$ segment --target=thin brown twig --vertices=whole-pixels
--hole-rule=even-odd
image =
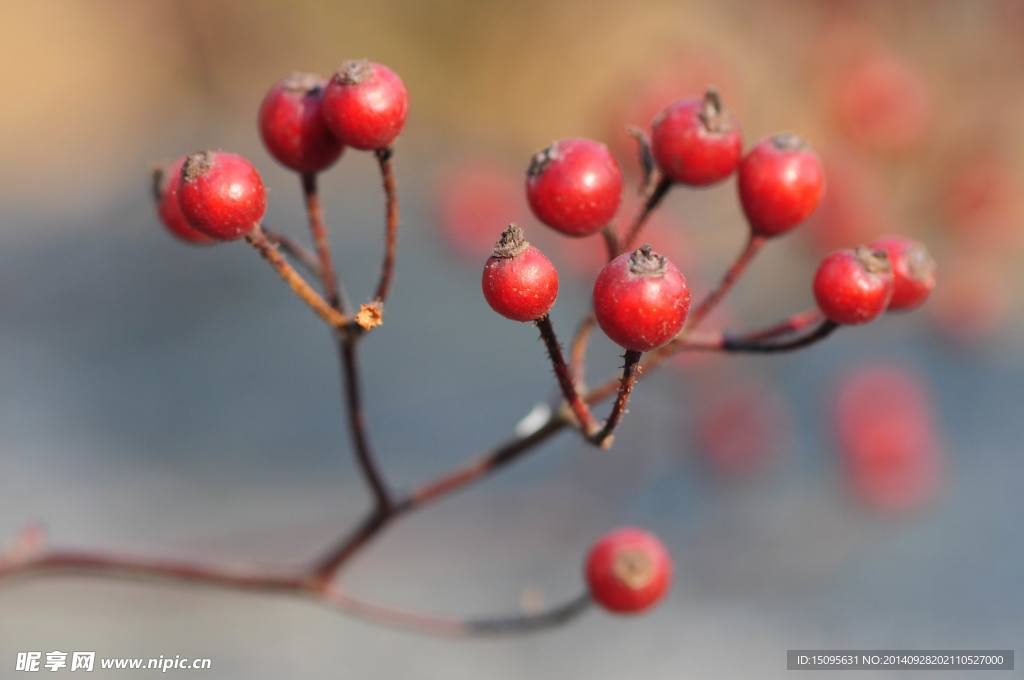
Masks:
[[[302,300],[330,326],[338,331],[343,328],[349,323],[350,319],[327,303],[286,260],[279,251],[277,245],[270,241],[259,225],[255,225],[253,229],[246,237],[246,241],[252,245]]]
[[[564,398],[576,419],[578,425],[584,436],[589,438],[598,428],[597,423],[586,404],[579,396],[573,377],[563,355],[561,347],[549,316],[545,315],[535,322],[550,358],[555,375]]]
[[[320,277],[320,266],[315,256],[303,246],[293,239],[285,234],[274,231],[263,225],[263,230],[269,241],[278,246],[287,256],[291,258],[299,265],[305,269],[308,273],[316,278]]]
[[[571,375],[581,391],[585,391],[586,363],[586,354],[591,332],[596,322],[594,315],[590,313],[581,319],[573,338],[570,348],[570,363]]]
[[[375,511],[379,513],[386,512],[392,504],[391,496],[370,445],[363,405],[358,357],[358,334],[348,333],[339,340],[339,348],[350,433],[357,462],[361,472],[374,497]]]
[[[732,288],[747,269],[750,263],[766,242],[766,239],[762,236],[751,234],[742,250],[733,263],[727,270],[717,287],[709,293],[689,316],[686,328],[687,332],[697,328],[717,306]]]
[[[160,560],[92,553],[83,551],[64,550],[43,552],[20,560],[0,560],[0,578],[38,576],[46,573],[67,572],[97,577],[118,578],[134,578],[175,583],[188,583],[267,593],[294,594],[307,597],[350,615],[390,627],[441,636],[480,636],[529,633],[560,625],[585,612],[591,601],[589,594],[585,593],[543,611],[484,618],[454,619],[405,611],[368,602],[350,595],[330,583],[321,581],[309,570],[276,571],[269,569],[254,571],[175,560]]]
[[[336,309],[344,313],[347,307],[340,289],[330,250],[327,231],[324,224],[317,186],[317,173],[302,173],[301,178],[302,191],[312,238],[319,263],[320,278],[323,284],[324,294],[329,304]]]
[[[378,285],[376,289],[375,298],[383,304],[386,300],[393,280],[397,243],[397,236],[399,213],[399,206],[392,161],[393,152],[391,148],[386,148],[375,151],[385,195],[386,209],[385,247]]]
[[[662,176],[648,196],[643,206],[619,244],[619,252],[627,251],[635,244],[643,228],[651,214],[656,210],[673,185],[671,179]]]
[[[768,339],[796,332],[801,330],[822,320],[822,315],[819,309],[812,308],[802,312],[794,314],[780,322],[756,331],[744,334],[745,339],[752,341]]]
[[[635,350],[627,350],[624,355],[624,361],[622,374],[617,392],[617,397],[612,409],[603,427],[593,438],[593,443],[602,448],[610,448],[613,441],[613,432],[619,424],[626,410],[632,392],[641,369],[639,364],[642,353]]]

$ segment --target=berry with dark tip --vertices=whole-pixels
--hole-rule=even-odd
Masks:
[[[241,155],[220,151],[204,151],[188,155],[182,167],[179,201],[182,212],[191,226],[214,239],[224,241],[237,239],[248,234],[263,217],[266,207],[266,196],[262,179],[252,164]]]
[[[824,192],[825,181],[821,163],[816,153],[802,140],[794,134],[784,133],[762,140],[744,157],[739,166],[738,183],[740,201],[750,227],[755,235],[766,237],[778,236],[791,230],[812,214],[820,202]]]
[[[813,290],[819,308],[828,319],[839,324],[849,325],[866,323],[873,320],[885,311],[893,294],[893,278],[892,269],[886,251],[862,246],[857,248],[834,252],[822,260],[814,277]]]
[[[609,338],[627,350],[648,351],[665,344],[681,331],[689,310],[690,294],[686,280],[676,267],[663,256],[651,250],[648,244],[630,253],[622,254],[607,264],[598,275],[593,288],[593,306],[597,322]]]
[[[534,156],[527,172],[526,189],[528,201],[535,216],[546,225],[568,236],[586,236],[596,233],[611,221],[618,209],[622,195],[622,175],[618,165],[605,145],[589,139],[574,138],[557,141]]]
[[[512,223],[502,234],[484,268],[482,279],[482,288],[485,299],[494,311],[510,319],[523,322],[536,320],[548,314],[558,295],[558,278],[557,271],[549,259],[538,249],[525,240],[522,230]]]
[[[258,124],[261,137],[270,154],[283,165],[300,173],[318,173],[330,167],[342,155],[343,145],[329,130],[322,115],[323,95],[326,82],[320,76],[304,73],[296,73],[275,84],[265,96],[259,109]]]
[[[652,152],[662,174],[675,182],[696,187],[708,186],[724,180],[736,170],[742,156],[742,135],[734,116],[724,108],[716,91],[708,90],[703,98],[680,99],[661,112],[654,120],[651,139]]]
[[[402,130],[407,116],[409,103],[407,88],[399,76],[386,66],[365,60],[351,60],[344,63],[330,79],[323,96],[323,116],[328,127],[343,144],[361,150],[378,150],[390,147]]]

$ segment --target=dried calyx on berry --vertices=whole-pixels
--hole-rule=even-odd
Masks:
[[[731,116],[727,115],[719,94],[715,88],[708,88],[703,97],[698,117],[707,132],[716,133],[727,132],[733,128],[733,120]]]
[[[788,151],[792,152],[806,150],[810,148],[809,144],[798,135],[790,132],[784,132],[773,135],[770,139],[772,146],[779,151]]]
[[[525,238],[523,230],[513,222],[503,231],[499,239],[496,243],[492,251],[492,257],[502,259],[512,258],[521,254],[530,244]]]
[[[892,265],[888,254],[886,250],[862,245],[855,248],[854,253],[857,260],[867,272],[878,274],[892,273]]]
[[[629,257],[629,268],[632,273],[641,276],[664,276],[666,271],[666,265],[667,261],[666,257],[653,251],[652,246],[648,244],[644,244],[633,252]]]
[[[484,267],[482,279],[482,290],[486,300],[493,310],[507,318],[518,321],[535,321],[548,314],[557,297],[558,289],[558,277],[556,268],[540,250],[526,241],[522,229],[511,223],[502,233]]]
[[[536,177],[542,174],[549,164],[560,159],[559,148],[559,142],[556,141],[551,144],[542,150],[535,153],[531,159],[527,172],[528,177]]]
[[[355,85],[361,83],[373,74],[373,70],[371,62],[366,59],[358,59],[354,60],[348,60],[343,63],[334,74],[333,78],[346,85]]]

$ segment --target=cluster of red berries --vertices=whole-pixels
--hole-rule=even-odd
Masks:
[[[712,89],[701,98],[678,99],[652,120],[650,153],[660,173],[663,186],[709,187],[737,174],[738,197],[750,231],[751,242],[761,242],[790,232],[814,212],[824,195],[825,179],[818,155],[795,134],[777,134],[759,142],[744,155],[740,126]],[[887,309],[910,309],[921,304],[934,286],[934,263],[922,245],[901,237],[884,238],[866,247],[836,252],[822,260],[812,287],[822,314],[835,325],[867,323]],[[682,333],[690,306],[690,292],[685,277],[663,256],[645,246],[614,256],[597,275],[592,294],[594,317],[608,338],[634,354],[663,346]],[[535,216],[551,229],[574,239],[613,229],[611,223],[622,203],[623,174],[605,144],[580,138],[558,140],[533,157],[526,174],[526,197]],[[558,273],[551,261],[523,238],[523,231],[513,224],[505,230],[484,267],[482,289],[489,305],[499,314],[517,321],[540,321],[547,317],[557,298]],[[588,578],[595,598],[612,611],[636,610],[654,603],[668,584],[668,556],[651,549],[643,561],[659,576],[647,579],[647,570],[636,569],[633,558],[624,558],[617,568],[611,555],[637,537],[627,532],[629,539],[613,533],[596,549],[588,563]],[[630,575],[644,571],[645,578]]]
[[[530,207],[540,221],[563,235],[580,238],[606,231],[611,256],[593,285],[593,312],[599,327],[636,362],[640,354],[664,346],[683,332],[691,302],[687,280],[671,262],[647,245],[621,252],[611,223],[622,204],[623,179],[621,170],[605,145],[586,138],[560,139],[533,157],[526,174],[526,194]],[[714,91],[675,102],[653,119],[649,150],[662,179],[648,200],[648,213],[670,186],[709,187],[737,174],[739,199],[753,242],[781,236],[805,220],[816,209],[825,188],[819,157],[796,135],[780,134],[761,141],[744,155],[739,125]],[[309,74],[292,75],[273,86],[260,105],[258,124],[263,143],[276,160],[307,178],[327,169],[350,147],[386,155],[405,123],[409,96],[400,78],[387,67],[366,61],[349,61],[328,80]],[[260,175],[246,158],[223,151],[202,151],[178,159],[156,173],[154,185],[159,216],[170,231],[187,242],[202,244],[254,236],[266,209],[266,192]],[[894,236],[854,250],[835,252],[822,262],[813,285],[821,312],[833,323],[852,324],[870,321],[886,309],[908,309],[922,303],[934,285],[934,263],[920,244]],[[668,589],[672,567],[668,553],[656,537],[638,529],[622,529],[606,535],[591,550],[584,570],[593,599],[612,612],[637,612],[656,604]],[[482,279],[483,296],[496,312],[515,321],[545,321],[558,296],[558,274],[552,262],[526,239],[518,226],[508,225],[486,263]]]
[[[259,110],[258,125],[263,142],[273,157],[284,166],[304,175],[320,173],[336,162],[346,147],[364,150],[387,149],[401,132],[408,112],[408,93],[400,78],[386,66],[362,60],[355,60],[344,63],[329,81],[312,74],[294,74],[274,85],[266,95]],[[222,151],[204,151],[180,158],[156,171],[153,179],[159,217],[173,234],[190,243],[203,244],[234,240],[249,234],[262,218],[266,209],[266,194],[262,179],[252,163],[238,155]]]

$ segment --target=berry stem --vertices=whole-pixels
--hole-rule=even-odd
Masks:
[[[370,445],[363,405],[358,357],[358,334],[348,333],[338,340],[341,359],[344,390],[350,433],[357,463],[363,476],[373,495],[377,515],[385,514],[393,503],[391,496]]]
[[[320,278],[320,266],[316,257],[303,246],[293,239],[285,234],[276,232],[264,226],[263,231],[269,241],[279,247],[285,254],[293,259],[297,264],[301,266],[311,275],[317,278]]]
[[[766,239],[762,236],[751,234],[739,255],[728,269],[717,287],[710,292],[690,315],[685,331],[695,330],[717,306],[746,271],[750,263],[766,242]]]
[[[632,350],[627,350],[624,355],[624,363],[615,403],[603,427],[593,438],[593,443],[601,448],[610,448],[613,442],[613,432],[621,421],[624,414],[637,379],[641,371],[639,363],[643,352]]]
[[[608,261],[610,261],[616,257],[619,253],[619,241],[618,236],[612,224],[608,224],[603,228],[601,232],[606,248]]]
[[[305,597],[350,615],[391,627],[440,636],[462,637],[528,633],[558,626],[567,622],[586,611],[591,600],[587,592],[541,612],[464,620],[416,613],[385,607],[352,597],[331,583],[318,580],[315,573],[308,570],[282,572],[270,569],[248,570],[225,566],[216,566],[187,561],[146,559],[131,556],[69,550],[43,552],[23,559],[0,559],[0,578],[14,576],[35,576],[58,572],[72,572],[96,577],[117,578],[139,578],[169,582],[188,583],[267,593],[292,594]]]
[[[385,248],[378,285],[376,289],[375,298],[383,304],[386,300],[392,283],[396,253],[399,212],[399,206],[392,161],[393,152],[391,148],[384,148],[374,151],[378,163],[385,197],[386,211]]]
[[[656,209],[673,186],[673,182],[668,177],[662,177],[648,196],[643,206],[626,233],[625,238],[620,241],[618,253],[629,250],[634,245],[649,217]]]
[[[793,315],[776,324],[745,334],[744,338],[750,341],[770,339],[790,334],[801,330],[822,320],[823,316],[818,308],[812,308]]]
[[[337,330],[342,329],[350,322],[349,318],[327,303],[321,295],[312,288],[309,284],[287,261],[280,253],[276,244],[271,241],[263,231],[261,226],[257,224],[246,237],[246,241],[250,243],[302,300],[330,326]]]
[[[690,337],[680,340],[675,348],[680,351],[719,351],[729,353],[782,353],[804,348],[828,337],[840,326],[830,320],[822,320],[809,332],[795,337],[769,342],[763,334],[757,333],[739,336],[732,336],[721,334],[712,334],[702,337]]]
[[[301,177],[302,190],[312,238],[319,263],[320,278],[323,284],[324,295],[330,305],[344,313],[347,308],[337,278],[331,255],[326,228],[323,221],[322,210],[318,194],[316,173],[303,173]]]
[[[590,334],[596,322],[594,314],[589,314],[582,318],[578,326],[570,347],[570,369],[574,380],[580,387],[585,392],[585,373],[586,355]]]
[[[552,363],[552,365],[560,388],[565,399],[573,413],[582,432],[589,438],[598,428],[596,421],[585,403],[578,394],[573,377],[568,366],[565,361],[560,345],[548,314],[535,321]]]

